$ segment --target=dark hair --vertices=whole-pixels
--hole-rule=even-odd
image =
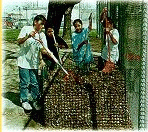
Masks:
[[[36,21],[43,20],[41,21],[46,21],[46,18],[42,15],[38,15],[34,18],[33,22],[33,26],[34,26],[34,22]]]
[[[46,21],[45,25],[45,29],[52,28],[54,28],[54,26],[48,22]]]
[[[105,26],[106,28],[106,20],[107,20],[111,25],[112,23],[114,28],[114,24],[111,18],[109,17],[107,17],[107,19],[104,20],[102,24],[104,28]]]
[[[54,29],[54,26],[48,22],[46,20],[45,27],[45,33],[47,36],[47,32],[48,28],[50,28]]]
[[[82,21],[79,19],[75,19],[73,23],[73,26],[75,26],[75,23],[78,22],[82,25]]]

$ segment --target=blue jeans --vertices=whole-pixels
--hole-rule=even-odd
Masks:
[[[31,95],[34,101],[37,100],[39,100],[40,94],[39,84],[38,79],[38,70],[36,69],[27,69],[19,67],[19,71],[20,85],[19,84],[20,90],[20,98],[22,101],[23,102],[28,102],[28,96],[30,92],[31,94]]]

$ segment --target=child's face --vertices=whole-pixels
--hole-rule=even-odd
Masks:
[[[107,23],[106,28],[110,29],[110,31],[113,27],[113,23],[112,25],[108,20]]]
[[[74,26],[75,27],[75,31],[79,33],[82,31],[82,24],[78,22],[76,22]]]
[[[53,37],[54,32],[53,28],[48,28],[47,30],[47,34],[49,37]]]
[[[41,31],[44,27],[45,21],[39,20],[40,21],[36,21],[34,22],[35,30],[37,30],[38,32]]]

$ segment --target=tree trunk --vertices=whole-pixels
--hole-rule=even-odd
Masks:
[[[59,33],[59,31],[61,23],[63,16],[64,15],[66,10],[70,7],[72,7],[76,4],[80,2],[82,0],[76,0],[72,1],[66,0],[60,1],[62,0],[52,1],[54,0],[49,0],[48,10],[48,14],[47,19],[48,23],[54,28],[55,35],[58,35]]]
[[[63,39],[71,39],[71,16],[72,10],[74,6],[72,6],[68,8],[65,13],[64,18],[64,23],[63,34],[62,38],[63,36]]]
[[[50,3],[49,4],[48,9],[48,13],[47,20],[51,27],[53,27],[55,35],[58,35],[59,33],[59,31],[63,15],[64,15],[65,11],[64,9],[68,7],[67,6],[63,4],[60,4],[52,2]]]

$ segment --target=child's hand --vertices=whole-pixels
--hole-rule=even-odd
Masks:
[[[58,43],[53,44],[57,47],[58,47]]]
[[[61,49],[65,47],[62,45],[57,44],[59,43],[55,43],[54,45],[59,48]]]
[[[42,60],[40,60],[40,62],[39,69],[43,69],[44,65],[45,67],[45,62]]]
[[[102,11],[104,13],[108,11],[107,7],[104,7]]]
[[[63,45],[58,45],[58,47],[61,49],[66,47]]]
[[[29,37],[34,37],[37,32],[33,31],[29,33]]]
[[[42,48],[41,51],[41,52],[43,55],[47,55],[48,54],[46,50],[47,49]]]
[[[108,10],[106,6],[105,9],[104,7],[100,15],[100,22],[103,23],[103,21],[107,18],[107,14]]]
[[[106,28],[106,34],[109,34],[110,30],[110,28]]]
[[[88,40],[84,40],[83,42],[84,44],[88,44]]]

